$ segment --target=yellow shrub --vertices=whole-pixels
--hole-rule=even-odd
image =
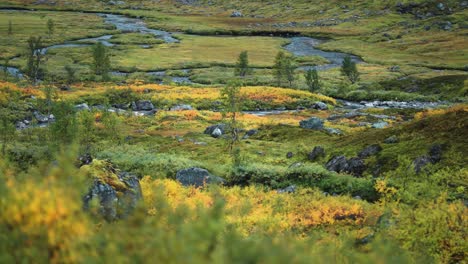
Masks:
[[[429,117],[438,115],[442,115],[450,113],[464,111],[462,112],[467,112],[468,110],[468,105],[464,104],[460,104],[446,109],[432,109],[419,112],[415,114],[415,119],[418,120]]]
[[[370,219],[377,219],[381,212],[377,207],[364,206],[364,202],[342,197],[324,197],[317,194],[311,195],[309,190],[300,191],[295,195],[279,194],[275,191],[266,191],[254,186],[243,188],[236,187],[230,188],[221,188],[220,193],[226,203],[225,214],[226,221],[235,226],[240,233],[246,236],[256,232],[266,233],[283,232],[289,230],[300,230],[304,232],[314,227],[325,225],[362,225]],[[186,188],[171,180],[153,180],[148,176],[141,181],[144,198],[150,214],[155,214],[157,210],[153,202],[157,194],[163,194],[172,209],[184,206],[194,210],[198,204],[207,207],[213,205],[214,200],[209,191],[195,188]]]
[[[75,242],[85,238],[89,233],[88,224],[84,217],[80,201],[77,197],[70,196],[70,192],[62,186],[58,185],[53,177],[49,177],[40,183],[31,180],[24,183],[20,183],[13,180],[9,181],[9,189],[17,191],[8,192],[7,196],[4,196],[3,204],[0,199],[0,208],[2,212],[0,215],[0,225],[13,226],[28,238],[22,245],[24,251],[28,247],[36,247],[35,243],[45,243],[43,246],[47,247],[49,258],[52,262],[58,262],[60,258],[73,262],[80,256],[74,256],[70,250]],[[45,236],[48,241],[42,242],[41,237]],[[11,239],[21,240],[12,236]]]

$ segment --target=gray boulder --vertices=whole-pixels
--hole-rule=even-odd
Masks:
[[[326,104],[322,102],[317,102],[313,104],[312,107],[313,109],[320,110],[328,110],[328,108],[327,104]]]
[[[292,186],[289,186],[285,188],[277,190],[277,193],[281,194],[284,193],[294,193],[296,192],[296,188],[298,188],[294,185],[290,185]]]
[[[362,176],[362,175],[366,169],[366,166],[363,160],[359,158],[355,157],[348,160],[348,167],[346,171],[345,172],[349,173],[355,176]]]
[[[243,17],[243,14],[239,11],[235,10],[237,11],[233,11],[230,16],[231,17]]]
[[[384,141],[385,144],[395,144],[399,142],[399,140],[397,136],[391,136],[387,138]]]
[[[335,156],[326,164],[326,168],[331,171],[334,171],[339,173],[342,172],[351,174],[355,176],[362,176],[363,172],[366,170],[366,166],[363,160],[359,158],[355,157],[348,160],[345,156]]]
[[[390,124],[387,122],[382,121],[383,122],[379,122],[372,124],[371,128],[372,126],[372,128],[381,129],[385,128]]]
[[[140,101],[133,102],[132,105],[132,110],[135,111],[151,111],[155,110],[155,108],[151,101],[147,100],[138,100]]]
[[[18,121],[15,126],[17,128],[15,129],[22,130],[28,128],[28,125],[23,121]]]
[[[225,134],[227,126],[225,125],[227,124],[218,124],[210,126],[205,129],[204,134],[210,135],[211,136],[215,138],[219,138],[221,136]]]
[[[213,175],[206,170],[205,169],[193,167],[193,168],[186,169],[178,171],[176,175],[176,180],[184,186],[188,187],[189,186],[202,187],[208,184],[224,184],[225,180],[219,177]]]
[[[89,106],[85,103],[81,103],[83,104],[79,104],[74,107],[76,109],[74,110],[81,111],[90,111],[90,110]]]
[[[89,190],[87,194],[83,197],[84,209],[89,210],[91,206],[91,202],[93,199],[97,199],[99,204],[99,213],[108,221],[113,221],[128,216],[142,198],[140,183],[137,177],[126,172],[121,172],[117,174],[119,182],[124,184],[127,188],[123,190],[121,189],[117,190],[112,186],[98,179],[95,179],[92,186]]]
[[[324,130],[328,133],[332,135],[343,135],[343,133],[340,129],[330,128],[326,127],[328,128],[324,128]]]
[[[55,117],[52,114],[48,116],[42,114],[37,111],[34,111],[33,114],[34,118],[38,121],[39,124],[42,124],[55,121]]]
[[[310,119],[300,121],[300,127],[305,129],[320,130],[324,128],[324,122],[322,119],[315,117],[311,117],[313,118],[308,118]]]
[[[327,170],[337,172],[343,172],[347,170],[348,169],[348,165],[347,158],[344,156],[334,156],[327,162],[326,166]]]
[[[371,156],[375,155],[382,151],[382,147],[381,146],[377,144],[373,144],[365,148],[360,152],[359,151],[358,157],[362,159],[364,159]]]
[[[325,156],[325,152],[324,148],[320,146],[316,146],[308,155],[308,159],[311,161],[315,161],[321,157],[323,157]]]
[[[211,135],[212,137],[217,138],[221,137],[223,134],[223,133],[220,128],[215,128],[215,129]]]
[[[180,105],[176,105],[170,108],[171,111],[180,111],[193,110],[193,107],[190,105],[182,104],[178,104]]]
[[[250,129],[252,130],[248,130],[245,134],[242,139],[247,139],[254,135],[256,135],[258,132],[258,130],[254,129]]]

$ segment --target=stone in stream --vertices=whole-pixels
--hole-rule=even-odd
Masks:
[[[326,104],[322,102],[317,102],[313,104],[312,107],[313,109],[320,110],[328,110],[328,108],[327,104]]]
[[[324,125],[324,121],[322,119],[315,117],[311,117],[313,118],[308,118],[310,119],[300,121],[300,127],[302,128],[315,130],[319,130],[323,129]]]
[[[225,180],[219,177],[213,175],[206,170],[201,168],[194,167],[178,171],[176,175],[176,180],[186,187],[192,186],[197,187],[203,187],[208,184],[224,184]]]

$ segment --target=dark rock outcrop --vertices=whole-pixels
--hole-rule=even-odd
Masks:
[[[375,155],[382,151],[382,147],[381,146],[377,144],[374,144],[367,147],[360,152],[359,151],[358,157],[362,159],[364,159],[371,156]]]
[[[226,124],[216,124],[218,125],[213,125],[206,128],[204,132],[204,134],[210,135],[211,136],[215,138],[218,138],[225,134],[226,130]]]
[[[253,129],[246,131],[246,132],[242,139],[247,139],[254,135],[258,134],[258,130],[254,129]]]
[[[339,173],[342,172],[351,174],[355,176],[362,176],[363,172],[366,170],[366,166],[363,160],[359,158],[355,157],[348,160],[345,156],[335,156],[326,164],[326,168],[331,171],[334,171]]]
[[[219,177],[213,175],[206,170],[205,169],[193,167],[193,168],[186,169],[178,171],[176,175],[176,180],[184,186],[188,187],[189,186],[202,187],[208,184],[224,184],[225,180]]]
[[[132,105],[132,110],[135,111],[151,111],[155,110],[155,108],[151,101],[147,100],[138,100],[140,101],[133,102]]]
[[[326,167],[328,170],[338,172],[343,172],[347,170],[348,169],[348,165],[347,158],[344,156],[335,156],[327,162]]]
[[[417,174],[418,174],[423,171],[424,167],[425,167],[430,164],[435,164],[441,161],[442,159],[443,154],[444,146],[439,144],[434,144],[429,148],[428,153],[427,155],[424,155],[416,158],[413,162],[414,169]]]
[[[324,157],[325,155],[325,150],[324,148],[320,146],[316,146],[308,155],[308,159],[311,161],[315,161],[321,157]]]
[[[87,194],[83,197],[84,207],[85,210],[89,210],[93,199],[97,199],[99,203],[99,213],[108,221],[113,221],[128,216],[142,198],[140,183],[136,176],[126,172],[116,172],[120,186],[125,186],[125,188],[117,188],[101,179],[95,179],[92,186]]]

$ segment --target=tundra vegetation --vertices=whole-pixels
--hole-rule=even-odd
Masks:
[[[467,263],[468,141],[468,81],[467,2],[426,0],[408,1],[309,1],[305,0],[287,1],[128,0],[124,1],[72,0],[67,1],[5,0],[0,3],[0,233],[0,263],[311,263],[443,263]]]

